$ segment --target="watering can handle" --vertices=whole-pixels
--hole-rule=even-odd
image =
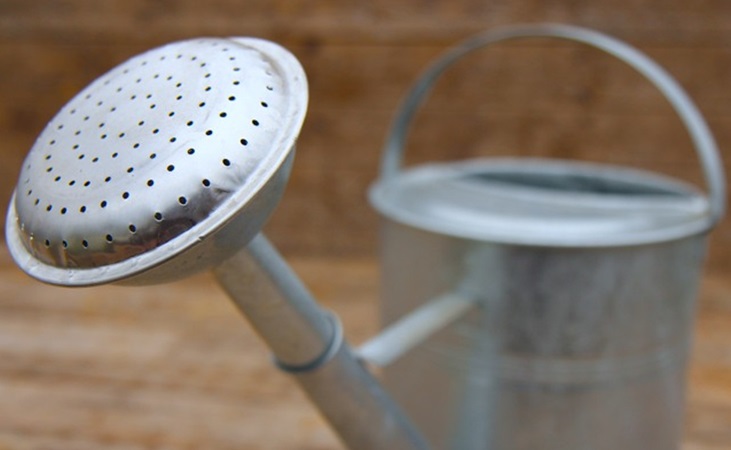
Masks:
[[[507,40],[527,38],[558,38],[583,43],[601,50],[619,59],[635,69],[659,89],[673,107],[685,125],[691,137],[703,170],[708,192],[711,211],[711,225],[716,223],[722,216],[725,208],[726,196],[725,179],[716,143],[706,123],[692,101],[676,81],[660,66],[638,50],[618,40],[598,32],[578,27],[552,24],[538,24],[513,26],[486,32],[465,41],[460,45],[450,50],[429,67],[410,89],[392,124],[389,136],[386,141],[381,164],[381,179],[390,179],[398,173],[402,165],[404,146],[409,126],[420,105],[442,73],[458,59],[480,48]]]

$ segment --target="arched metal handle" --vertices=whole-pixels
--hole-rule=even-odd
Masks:
[[[558,38],[583,43],[601,50],[617,58],[632,67],[658,88],[670,103],[688,130],[694,145],[704,173],[709,197],[711,226],[720,220],[724,212],[726,200],[725,176],[716,143],[706,123],[695,105],[676,81],[660,66],[638,50],[616,39],[594,31],[578,27],[552,24],[539,24],[513,26],[490,31],[467,40],[460,45],[450,50],[429,67],[411,88],[395,118],[386,141],[381,163],[381,178],[385,180],[395,176],[399,171],[402,165],[404,146],[409,127],[419,107],[437,80],[447,68],[460,58],[482,47],[508,40],[528,38]]]

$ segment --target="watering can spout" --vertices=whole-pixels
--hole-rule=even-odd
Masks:
[[[26,158],[7,216],[6,239],[11,255],[23,270],[44,282],[66,286],[86,286],[106,283],[149,284],[171,281],[200,270],[214,268],[218,279],[275,354],[276,365],[298,381],[348,447],[355,449],[427,449],[427,443],[344,342],[339,321],[323,311],[267,240],[258,234],[279,201],[291,169],[296,141],[306,113],[308,96],[305,72],[294,56],[275,43],[253,38],[207,38],[172,43],[134,57],[96,80],[63,107],[42,132]],[[276,284],[282,296],[255,296],[245,281],[249,257]]]
[[[217,267],[214,272],[218,280],[260,336],[272,350],[277,366],[295,379],[348,446],[354,449],[373,449],[377,448],[426,450],[430,447],[427,442],[356,356],[344,340],[340,323],[336,317],[320,309],[314,298],[265,237],[261,234],[252,240],[246,252],[241,252]],[[251,286],[258,283],[246,277],[268,279],[279,294],[252,292]]]

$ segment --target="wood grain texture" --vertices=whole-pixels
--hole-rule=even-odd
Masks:
[[[6,250],[0,246],[0,447],[5,450],[281,449],[334,450],[342,446],[291,381],[273,368],[267,351],[208,274],[168,285],[142,288],[118,287],[71,289],[44,286],[20,273],[10,261]],[[703,281],[690,381],[684,450],[723,450],[731,446],[731,281],[713,273]],[[292,260],[294,268],[322,302],[342,318],[349,341],[360,343],[376,331],[377,268],[371,259],[310,257]]]
[[[470,0],[447,1],[261,0],[157,0],[0,0],[0,205],[6,205],[25,154],[49,118],[82,87],[116,64],[153,46],[188,37],[244,35],[268,38],[288,47],[302,61],[310,82],[310,106],[288,191],[266,231],[321,300],[343,318],[349,339],[358,343],[376,331],[377,268],[373,262],[379,219],[366,202],[366,188],[377,176],[380,148],[400,99],[420,71],[446,48],[477,32],[511,23],[545,21],[571,23],[607,32],[645,51],[678,78],[706,116],[724,154],[731,144],[731,3],[726,0],[618,0],[614,1]],[[139,289],[110,287],[70,290],[43,286],[20,274],[0,247],[0,450],[277,449],[335,449],[341,446],[299,391],[269,364],[269,355],[208,275],[165,286]],[[649,85],[624,66],[583,47],[538,40],[501,46],[469,57],[445,76],[415,121],[409,143],[408,164],[485,155],[522,155],[578,158],[655,169],[695,183],[701,181],[689,140],[670,108]],[[719,450],[731,448],[731,284],[731,220],[726,220],[712,235],[708,275],[703,284],[690,384],[685,450]]]
[[[707,118],[723,150],[731,145],[731,105],[728,81],[731,77],[731,3],[723,0],[665,1],[661,6],[650,0],[578,1],[497,0],[369,2],[322,0],[193,1],[91,0],[5,0],[0,3],[0,157],[0,204],[7,202],[24,155],[43,126],[73,94],[109,68],[142,51],[173,40],[206,35],[252,35],[274,40],[291,49],[304,65],[310,81],[310,111],[300,139],[296,164],[287,195],[267,230],[285,253],[290,255],[373,256],[377,234],[377,216],[367,204],[365,192],[377,175],[379,151],[392,117],[406,89],[425,65],[448,47],[477,32],[509,23],[546,21],[570,23],[604,31],[637,46],[666,67],[686,87]],[[414,124],[409,149],[409,163],[484,155],[527,155],[587,159],[656,169],[697,183],[699,175],[687,136],[665,101],[634,73],[608,58],[579,46],[537,40],[518,45],[505,45],[477,54],[455,67],[439,85]],[[710,259],[713,267],[731,268],[731,221],[727,220],[714,235]]]

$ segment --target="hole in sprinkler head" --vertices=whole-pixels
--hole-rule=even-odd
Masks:
[[[181,196],[180,198],[179,196],[178,202],[182,205],[188,204],[187,203],[187,198],[185,196]]]
[[[87,209],[86,206],[81,206],[79,210],[81,214],[82,213],[85,213]]]
[[[107,204],[107,202],[108,201],[105,200],[101,201],[100,206],[102,208],[106,208]]]
[[[224,158],[222,161],[222,164],[225,166],[230,166],[231,164],[230,160]]]
[[[166,168],[168,172],[170,172],[174,171],[175,167],[174,165],[168,165],[167,168]]]
[[[82,240],[82,245],[84,248],[88,248],[88,244],[87,240]]]
[[[154,180],[150,179],[147,182],[147,186],[150,187],[152,187],[154,184]]]
[[[203,179],[202,182],[203,186],[208,187],[212,184],[211,183],[208,179]]]
[[[130,224],[128,228],[131,233],[135,233],[137,229],[135,225],[134,224]]]
[[[108,243],[112,243],[113,241],[113,236],[111,234],[107,234],[106,236],[106,240]]]
[[[189,155],[193,155],[195,153],[195,149],[191,148],[190,147],[187,151],[187,152]]]
[[[162,221],[163,217],[161,213],[160,212],[156,212],[154,215],[154,219],[157,221]]]
[[[65,240],[63,240],[62,243],[63,248],[67,248],[68,246],[68,242]]]
[[[248,140],[243,138],[240,141],[241,145],[245,146],[248,145]]]
[[[128,199],[130,196],[129,192],[125,192],[122,194],[122,198],[124,199]]]

